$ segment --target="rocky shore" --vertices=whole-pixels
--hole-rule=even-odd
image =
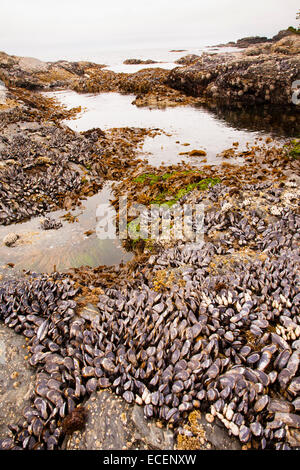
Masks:
[[[293,30],[293,28],[287,28],[289,29],[279,31],[278,33],[271,38],[269,38],[265,36],[256,36],[246,37],[236,40],[238,41],[233,41],[229,42],[226,44],[219,44],[218,47],[230,46],[231,47],[246,48],[265,43],[274,43],[279,41],[280,40],[289,36],[293,36],[295,33]]]
[[[175,106],[193,103],[197,100],[167,86],[166,81],[169,71],[159,68],[147,68],[135,73],[117,73],[104,69],[102,65],[86,62],[70,62],[64,61],[52,62],[43,62],[36,59],[10,56],[0,51],[0,78],[10,89],[14,88],[30,91],[46,91],[54,89],[71,89],[81,93],[96,93],[113,91],[123,93],[133,93],[137,95],[136,105],[145,106]]]
[[[104,131],[98,128],[79,133],[71,130],[63,121],[74,118],[82,109],[68,110],[41,92],[56,89],[71,89],[81,93],[113,91],[136,94],[135,105],[157,107],[205,104],[217,113],[219,100],[225,107],[228,100],[252,104],[282,104],[297,134],[297,108],[291,109],[291,83],[299,77],[299,37],[292,35],[277,41],[266,41],[241,52],[188,57],[181,62],[188,64],[170,71],[158,68],[148,69],[132,74],[118,74],[91,63],[62,61],[50,63],[0,53],[0,79],[4,83],[0,110],[0,225],[8,225],[52,212],[58,208],[71,209],[98,192],[106,181],[113,182],[114,195],[113,206],[119,216],[118,196],[127,194],[129,209],[129,226],[134,227],[136,238],[124,240],[124,245],[135,253],[134,259],[125,264],[93,268],[85,266],[64,272],[36,273],[26,271],[13,278],[0,279],[0,363],[5,366],[0,374],[0,449],[278,449],[300,449],[300,410],[299,229],[299,141],[276,142],[269,136],[245,151],[239,151],[237,142],[218,156],[220,164],[180,164],[153,168],[141,158],[138,151],[146,136],[153,136],[164,131],[157,129],[123,128]],[[193,244],[181,240],[145,239],[139,236],[139,225],[149,214],[152,203],[157,205],[157,219],[162,205],[173,208],[172,225],[184,204],[204,204],[204,239]],[[55,230],[57,222],[45,219],[45,228]],[[228,163],[229,156],[241,159],[242,165]],[[144,212],[138,215],[134,203],[144,204]],[[6,249],[12,250],[17,239],[12,237]],[[242,106],[240,126],[248,110]]]
[[[37,59],[18,57],[0,53],[0,78],[7,86],[25,90],[72,89],[79,92],[90,92],[94,93],[114,91],[125,93],[133,93],[137,95],[135,104],[139,106],[176,106],[204,102],[209,100],[228,103],[237,102],[252,104],[292,105],[293,83],[299,78],[300,34],[291,34],[285,35],[281,34],[269,41],[248,41],[247,46],[242,52],[212,54],[204,53],[200,56],[190,54],[176,61],[183,66],[170,71],[159,68],[148,68],[132,74],[126,73],[117,73],[104,69],[105,66],[88,62],[43,62]],[[129,59],[129,63],[137,63],[135,59]],[[138,62],[147,64],[151,62],[138,60]]]
[[[270,103],[274,105],[293,105],[292,101],[293,91],[292,86],[293,82],[299,79],[300,43],[300,35],[292,35],[275,42],[269,42],[249,47],[242,52],[217,54],[216,55],[204,54],[198,59],[194,57],[191,65],[184,66],[172,70],[167,80],[167,84],[172,87],[185,92],[196,97],[205,97],[216,101],[229,103],[236,102],[241,102],[252,105],[256,103]]]

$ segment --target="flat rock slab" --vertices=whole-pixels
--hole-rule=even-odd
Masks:
[[[202,416],[197,419],[197,423],[200,430],[201,426],[204,429],[206,442],[211,443],[211,450],[241,450],[241,445],[238,439],[233,436],[230,436],[228,432],[222,423],[217,419],[211,424],[206,421],[204,413],[200,415]]]
[[[7,424],[15,424],[22,416],[22,409],[29,404],[29,397],[32,390],[35,372],[30,366],[25,358],[27,349],[23,347],[26,343],[24,337],[17,334],[2,324],[0,324],[0,438],[6,438],[9,432],[7,428]]]
[[[145,450],[173,450],[175,442],[172,431],[164,427],[159,427],[154,420],[145,420],[143,412],[143,408],[137,405],[132,406],[128,404],[121,398],[116,396],[108,390],[97,392],[90,397],[85,406],[88,411],[88,416],[85,430],[81,432],[75,432],[69,439],[66,445],[68,450],[126,450],[130,449]]]

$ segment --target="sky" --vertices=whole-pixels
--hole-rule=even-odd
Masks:
[[[213,45],[247,36],[261,35],[270,37],[290,25],[297,26],[296,13],[300,8],[300,0],[253,0],[246,2],[239,0],[110,0],[53,0],[49,1],[35,0],[0,0],[0,49],[10,54],[38,57],[42,59],[48,57],[66,58],[70,54],[81,58],[86,53],[91,53],[97,50],[114,49],[162,47],[181,48],[189,46]]]

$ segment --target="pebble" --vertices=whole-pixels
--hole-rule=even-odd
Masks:
[[[19,237],[20,236],[15,233],[9,233],[3,238],[3,242],[6,246],[10,247],[11,246],[18,240]]]

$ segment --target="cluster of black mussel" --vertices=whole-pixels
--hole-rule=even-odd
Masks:
[[[65,195],[80,194],[82,188],[87,180],[86,167],[91,168],[91,163],[94,157],[98,158],[103,151],[95,145],[96,136],[91,133],[86,136],[74,132],[63,126],[56,126],[51,124],[23,123],[23,127],[19,129],[18,124],[7,126],[0,137],[0,224],[7,225],[40,215],[60,207]],[[98,172],[95,163],[89,173],[93,178],[93,182],[99,187],[102,183],[102,179],[99,175],[101,166],[98,162]]]
[[[50,276],[34,274],[24,280],[3,282],[0,288],[0,318],[9,327],[28,338],[31,355],[29,362],[36,370],[35,386],[31,398],[31,405],[26,407],[21,421],[8,425],[12,435],[0,441],[1,449],[60,449],[64,438],[63,421],[96,390],[109,387],[127,402],[144,406],[144,416],[172,424],[175,433],[185,433],[184,423],[192,409],[199,409],[221,421],[231,434],[250,447],[265,449],[282,449],[299,448],[300,406],[300,380],[299,371],[300,351],[299,234],[300,220],[298,208],[287,203],[287,187],[273,189],[271,184],[246,186],[241,194],[235,196],[235,204],[224,206],[224,193],[229,190],[219,185],[205,192],[205,196],[216,204],[206,215],[205,230],[207,237],[216,226],[221,237],[195,245],[181,242],[150,257],[143,270],[140,265],[133,274],[133,281],[125,280],[117,286],[104,288],[97,305],[99,316],[77,315],[75,300],[80,292],[72,280],[58,273]],[[180,273],[181,281],[161,291],[154,288],[153,279],[162,270]],[[262,197],[268,207],[282,206],[277,215],[251,205],[252,194]],[[250,247],[256,255],[251,257],[234,256],[238,250],[236,245]]]

